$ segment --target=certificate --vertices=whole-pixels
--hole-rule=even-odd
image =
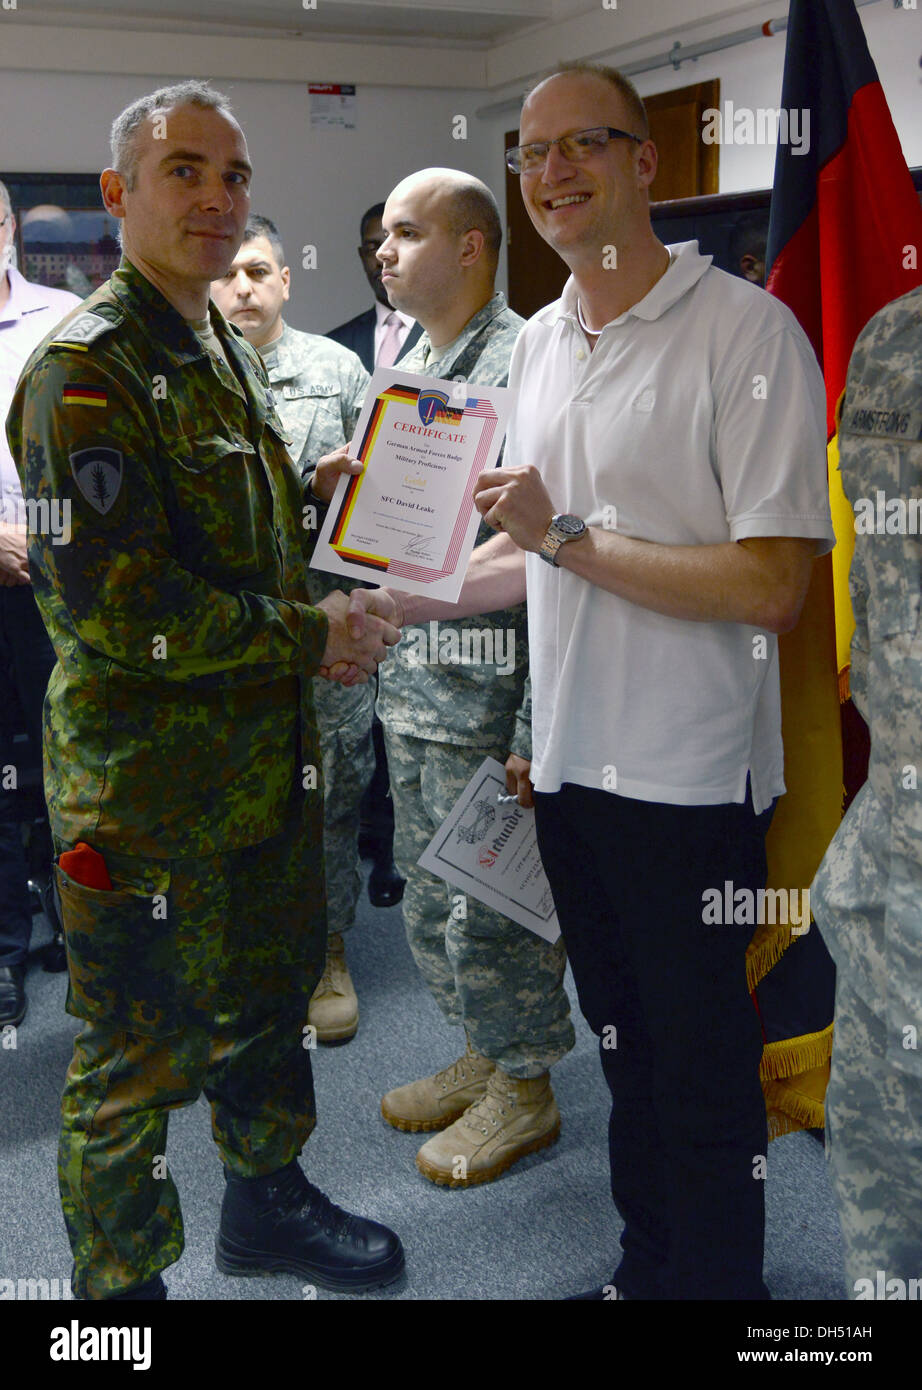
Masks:
[[[496,465],[503,439],[510,405],[507,388],[478,386],[400,372],[399,366],[375,369],[355,432],[356,456],[366,465],[360,476],[341,476],[319,535],[311,562],[316,568],[455,603],[460,593],[480,519],[473,501],[473,488],[479,473]]]
[[[555,906],[537,846],[534,811],[505,796],[505,769],[495,759],[486,758],[419,859],[420,866],[552,943],[560,936]]]

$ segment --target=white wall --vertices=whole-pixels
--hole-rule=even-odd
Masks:
[[[922,70],[919,65],[922,48],[922,9],[894,11],[889,0],[858,11],[905,156],[910,167],[922,165]],[[776,107],[780,105],[785,44],[783,32],[774,37],[755,40],[682,64],[678,72],[669,66],[640,74],[633,79],[644,97],[719,77],[722,103],[731,100],[736,107]],[[772,188],[775,146],[721,146],[719,186],[720,193]],[[489,163],[485,178],[496,190],[502,190],[502,134],[517,125],[516,110],[485,117],[483,123]],[[650,47],[650,54],[667,52],[675,37],[688,47],[699,35],[677,30]],[[710,32],[728,33],[750,26],[753,17],[745,15],[710,26]],[[549,33],[545,51],[532,54],[542,68],[551,67],[560,57]],[[527,85],[523,82],[481,98],[482,105],[499,101]],[[621,54],[606,52],[603,60],[617,65],[640,56],[636,47]],[[760,18],[782,14],[787,6],[767,0]]]
[[[922,11],[894,11],[888,2],[859,10],[865,34],[909,167],[922,165],[922,84],[919,57],[922,46]],[[771,108],[780,106],[786,34],[780,33],[703,57],[696,62],[684,64],[677,75],[671,67],[640,75],[634,80],[643,97],[697,82],[719,77],[722,105],[730,99],[736,107]],[[720,193],[772,187],[776,146],[723,145],[720,149]]]
[[[389,191],[405,174],[430,165],[458,166],[484,178],[489,162],[483,125],[469,118],[467,141],[452,139],[452,116],[471,113],[483,97],[472,92],[412,88],[359,87],[356,131],[311,131],[305,83],[227,80],[214,83],[229,94],[247,137],[254,173],[252,207],[277,221],[292,269],[292,296],[287,318],[297,327],[323,333],[373,302],[355,252],[360,214]],[[175,78],[169,74],[101,79],[92,74],[0,72],[0,167],[7,172],[95,172],[109,162],[108,131],[113,117],[135,97]],[[317,270],[302,269],[300,247],[317,246]]]
[[[244,55],[257,46],[226,39],[218,85],[230,93],[248,137],[255,170],[254,207],[278,221],[292,265],[293,287],[289,318],[297,326],[321,332],[368,306],[369,294],[355,255],[359,215],[408,172],[434,163],[464,168],[487,181],[504,207],[503,132],[517,125],[517,109],[477,117],[474,113],[520,91],[525,79],[492,91],[474,85],[482,72],[502,69],[468,53],[445,50],[434,64],[418,50],[403,52],[409,86],[394,86],[396,50],[337,47],[335,71],[319,45],[289,53],[279,80],[244,80],[232,74],[248,69]],[[18,70],[0,70],[0,167],[10,171],[94,171],[108,161],[107,129],[114,115],[139,94],[176,77],[160,66],[155,75],[124,75],[129,60],[137,62],[138,45],[128,43],[127,36],[81,35],[98,66],[109,56],[121,74],[33,70],[42,62],[61,68],[68,53],[51,58],[55,34],[51,31],[24,44]],[[922,11],[894,10],[889,0],[859,10],[908,164],[922,165],[922,133],[919,55],[922,50]],[[643,96],[719,76],[723,100],[751,107],[780,105],[784,34],[744,44],[682,65],[643,73],[635,79]],[[373,72],[379,56],[380,85],[359,84],[357,131],[310,131],[306,79],[350,81]],[[772,186],[774,148],[724,145],[720,151],[720,192]],[[705,32],[689,27],[664,30],[668,6],[660,6],[660,38],[600,56],[617,64],[650,52],[666,52],[675,37],[692,44]],[[541,71],[561,56],[561,31],[553,25],[528,39],[528,61]],[[707,25],[707,35],[746,27],[756,16],[749,12]],[[307,243],[318,247],[318,269],[303,270],[296,252]],[[452,139],[452,117],[468,116],[468,140]],[[259,47],[261,74],[279,59],[279,49]],[[686,13],[714,10],[710,0],[679,6]],[[759,18],[784,12],[784,3],[768,0]],[[304,56],[304,82],[289,80]],[[419,87],[420,76],[443,86]],[[453,76],[468,83],[463,89],[451,86]],[[163,54],[162,35],[150,52]],[[71,55],[88,67],[91,58]],[[604,12],[613,20],[625,10]]]

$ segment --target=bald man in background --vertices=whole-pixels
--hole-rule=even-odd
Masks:
[[[439,1131],[418,1151],[417,1168],[437,1185],[464,1186],[491,1181],[526,1154],[555,1143],[561,1123],[548,1071],[573,1045],[574,1035],[563,981],[565,954],[561,940],[551,944],[417,866],[417,860],[486,755],[526,775],[531,751],[525,604],[439,625],[439,654],[427,648],[428,662],[413,661],[428,631],[409,628],[390,671],[382,667],[377,710],[384,728],[395,815],[395,859],[407,882],[403,903],[408,942],[422,974],[447,1020],[466,1029],[466,1052],[448,1068],[390,1091],[382,1100],[383,1117],[397,1129],[416,1132]],[[493,288],[502,234],[494,196],[482,182],[454,169],[426,169],[400,182],[387,200],[383,214],[382,283],[391,303],[423,324],[423,336],[399,364],[400,370],[475,385],[506,386],[510,356],[523,322]],[[456,633],[456,652],[466,650],[461,635],[468,628],[492,632],[495,641],[478,648],[509,653],[506,663],[444,664],[444,633]],[[338,471],[358,471],[345,450],[319,464],[313,487],[320,497],[331,496]],[[477,545],[491,537],[491,528],[481,524]]]

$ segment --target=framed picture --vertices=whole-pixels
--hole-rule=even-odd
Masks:
[[[104,209],[97,175],[0,173],[0,177],[9,191],[13,211],[17,221],[16,242],[18,268],[27,280],[67,290],[84,297],[105,281],[118,266],[121,254],[117,239],[118,223]]]

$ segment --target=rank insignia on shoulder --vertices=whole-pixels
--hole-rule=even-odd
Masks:
[[[106,388],[75,383],[66,383],[62,391],[62,400],[64,405],[69,406],[82,405],[101,408],[106,408],[108,404],[108,393]]]
[[[79,451],[68,456],[73,476],[81,493],[94,509],[103,516],[110,511],[116,500],[120,490],[124,472],[122,452],[105,446],[94,446]]]
[[[49,347],[61,346],[85,351],[98,337],[117,326],[108,319],[91,311],[86,311],[65,325],[49,343]]]

